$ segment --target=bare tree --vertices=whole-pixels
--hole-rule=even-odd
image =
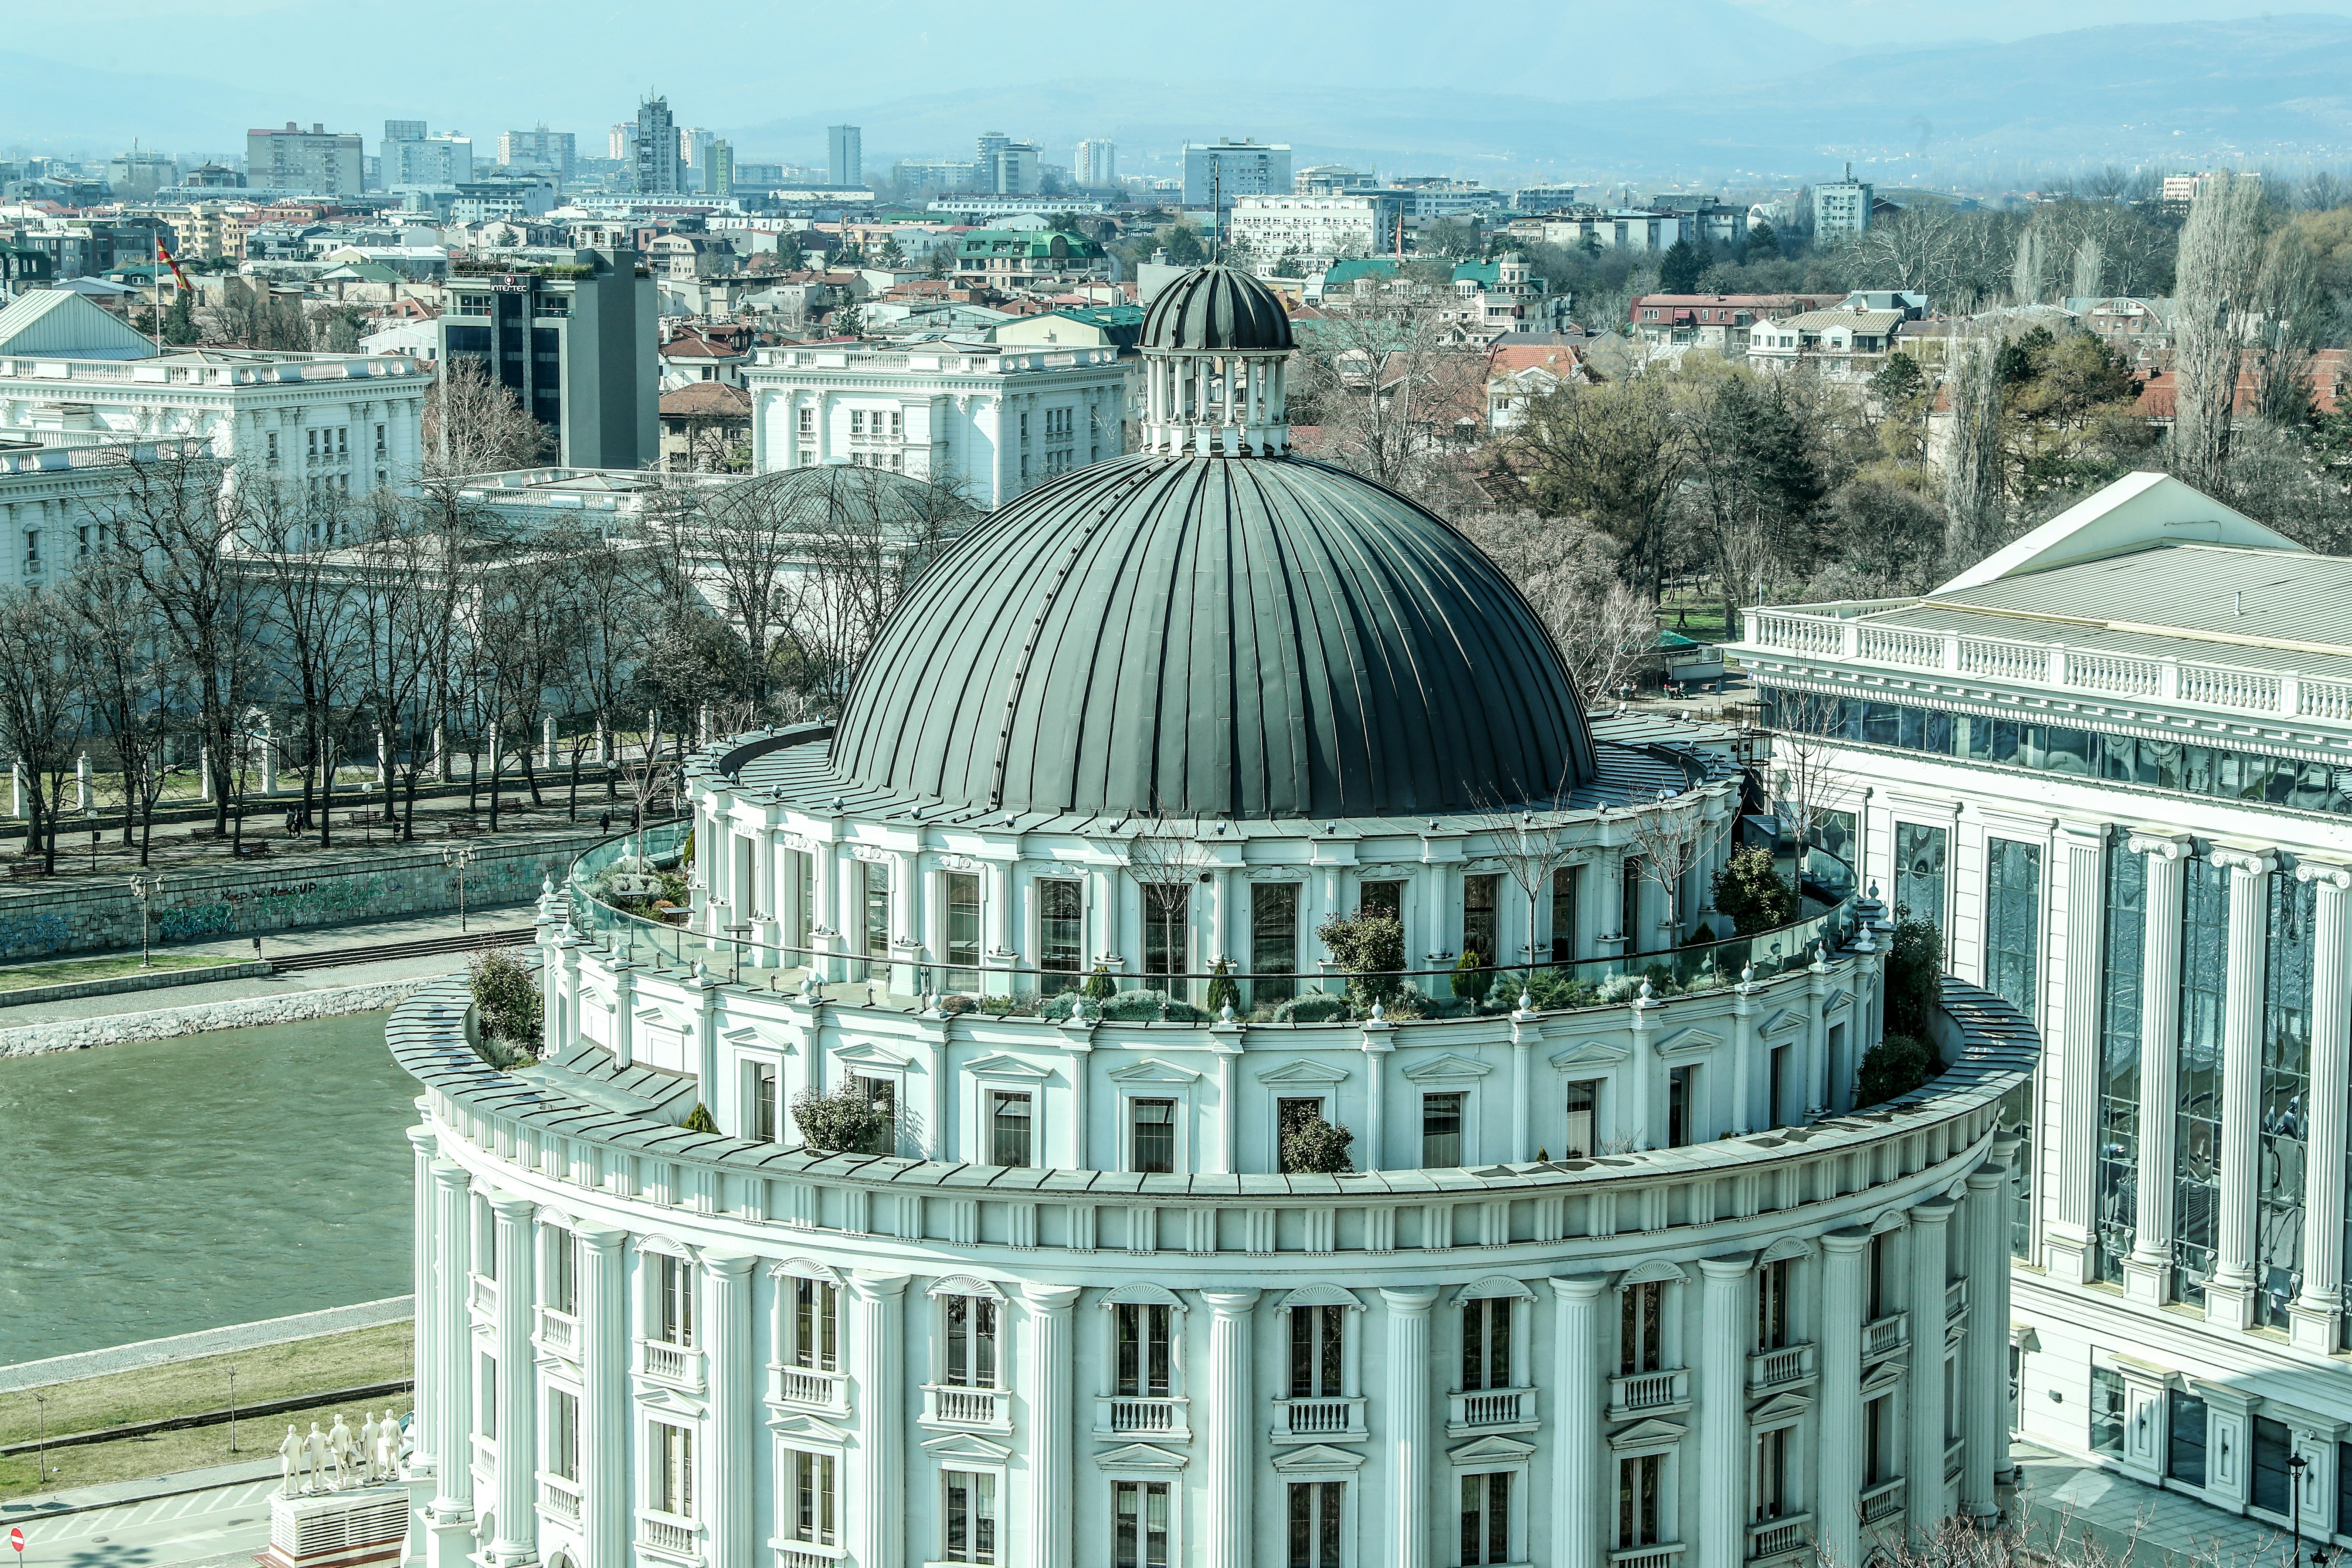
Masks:
[[[255,545],[239,557],[260,593],[259,611],[273,647],[271,679],[290,690],[300,714],[303,768],[301,816],[316,824],[320,847],[331,846],[335,783],[353,691],[368,670],[370,626],[355,610],[359,586],[343,549],[357,531],[348,498],[326,491],[299,491],[284,483],[257,488],[253,498]]]
[[[57,818],[62,814],[65,781],[72,776],[85,715],[79,627],[57,599],[23,587],[0,588],[0,736],[24,773],[29,809],[26,855],[41,852],[46,872],[56,871]]]
[[[1498,859],[1527,901],[1527,961],[1531,966],[1540,962],[1535,941],[1541,899],[1552,889],[1555,879],[1567,862],[1574,844],[1565,826],[1549,810],[1539,813],[1530,805],[1514,810],[1503,805],[1490,805],[1472,815],[1473,828],[1486,834],[1493,858]],[[1484,955],[1490,963],[1500,963],[1500,954]]]
[[[1318,431],[1314,454],[1432,507],[1454,506],[1476,496],[1463,458],[1483,427],[1487,355],[1483,346],[1465,347],[1445,321],[1454,302],[1449,290],[1402,275],[1388,280],[1367,279],[1353,295],[1327,299],[1327,313],[1293,355],[1288,393],[1292,422]]]
[[[2001,387],[1997,370],[2002,339],[1997,330],[1984,329],[1958,332],[1949,342],[1946,385],[1953,426],[1944,475],[1944,496],[1948,522],[1946,553],[1948,565],[1956,571],[1979,560],[1997,540],[2006,513],[2000,437]]]
[[[366,660],[360,707],[367,713],[387,762],[382,819],[413,838],[416,798],[422,774],[448,740],[463,579],[452,565],[467,550],[454,514],[438,505],[378,494],[352,554],[361,589],[358,612],[373,631],[363,646]]]
[[[493,376],[479,355],[452,354],[442,359],[424,411],[424,479],[427,492],[453,507],[457,481],[467,476],[531,467],[544,461],[550,444],[549,432],[523,406],[514,392]]]
[[[764,602],[774,609],[803,659],[835,700],[847,692],[875,638],[905,594],[973,518],[972,507],[954,488],[879,469],[835,466],[814,471],[784,508],[777,544],[790,563],[772,597],[761,600],[755,582],[769,547],[757,542],[770,524],[758,524],[756,539],[729,547],[740,552],[737,564],[720,569],[731,602],[740,577],[743,605]],[[765,665],[777,651],[772,642],[761,651]],[[738,624],[750,625],[748,610]]]
[[[2242,343],[2263,258],[2262,184],[2224,170],[2205,176],[2181,232],[2175,294],[2175,414],[2172,433],[2172,465],[2182,479],[2210,494],[2225,495]]]
[[[2254,347],[2252,354],[2255,407],[2263,420],[2275,426],[2299,426],[2309,416],[2314,394],[2311,373],[2314,352],[2320,341],[2325,294],[2319,280],[2317,258],[2300,228],[2287,224],[2271,234],[2254,288]]]
[[[76,625],[90,714],[106,731],[115,749],[124,805],[122,842],[131,844],[135,823],[141,865],[149,863],[153,808],[164,783],[163,748],[170,732],[173,670],[152,605],[111,546],[97,552],[61,585],[58,602]]]
[[[1183,826],[1157,810],[1150,816],[1133,818],[1133,831],[1119,844],[1122,864],[1141,890],[1145,932],[1144,973],[1181,977],[1188,969],[1191,893],[1207,862],[1197,840],[1197,825]],[[1165,967],[1154,970],[1151,950],[1156,941]]]
[[[1629,817],[1629,840],[1636,855],[1639,875],[1659,887],[1666,904],[1664,949],[1678,946],[1684,935],[1683,894],[1691,875],[1709,859],[1725,833],[1724,824],[1706,818],[1703,794],[1688,788],[1677,795],[1661,791],[1654,803],[1636,806]],[[1633,944],[1633,933],[1628,932],[1628,953],[1643,950]]]
[[[1652,604],[1625,584],[1619,573],[1620,550],[1599,530],[1566,518],[1542,519],[1526,511],[1465,519],[1463,529],[1517,584],[1550,634],[1581,697],[1588,702],[1616,694],[1633,675],[1656,639],[1657,617]]]
[[[1832,764],[1832,755],[1843,735],[1843,703],[1835,697],[1786,688],[1778,689],[1765,721],[1771,732],[1770,792],[1774,811],[1794,841],[1797,870],[1801,885],[1811,851],[1831,815],[1853,798],[1853,787]]]

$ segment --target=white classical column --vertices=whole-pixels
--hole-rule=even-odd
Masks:
[[[629,1557],[631,1474],[627,1462],[630,1401],[626,1376],[629,1360],[626,1232],[583,1226],[575,1230],[580,1272],[578,1293],[582,1390],[580,1442],[583,1523],[587,1559],[581,1568],[625,1568]]]
[[[455,1162],[435,1160],[432,1170],[436,1209],[435,1238],[436,1274],[430,1307],[436,1318],[431,1337],[436,1358],[429,1406],[437,1419],[433,1443],[437,1458],[430,1515],[431,1568],[459,1568],[472,1549],[472,1487],[471,1436],[472,1404],[471,1330],[467,1315],[473,1216],[469,1173]]]
[[[2012,1484],[2016,1476],[2008,1447],[2008,1407],[2006,1396],[2006,1373],[2011,1317],[2011,1285],[2013,1268],[2005,1256],[1991,1279],[1992,1306],[1974,1321],[1990,1323],[1997,1344],[1993,1353],[2004,1375],[1997,1385],[2001,1392],[1996,1426],[1994,1479],[1997,1486]],[[1993,1139],[1990,1162],[2002,1173],[2003,1184],[1998,1207],[2000,1215],[1995,1226],[2000,1249],[2005,1253],[2008,1244],[2007,1224],[2016,1175],[2014,1168],[2021,1145],[2021,1139],[2006,1132]],[[1970,1287],[1972,1300],[1977,1292]]]
[[[1381,1289],[1388,1317],[1386,1424],[1389,1429],[1391,1463],[1388,1478],[1393,1529],[1389,1568],[1424,1568],[1430,1560],[1428,1522],[1424,1511],[1429,1482],[1432,1436],[1430,1379],[1431,1312],[1437,1294],[1433,1288]]]
[[[2007,1322],[1995,1317],[2000,1307],[1995,1280],[2008,1274],[2009,1177],[2006,1168],[1989,1161],[1970,1173],[1968,1179],[1965,1273],[1969,1302],[1960,1384],[1964,1404],[1960,1428],[1965,1442],[1960,1497],[1961,1513],[1973,1519],[1988,1519],[1998,1513],[1994,1476],[2005,1467],[2007,1420],[2006,1380]]]
[[[753,1363],[751,1271],[756,1259],[747,1255],[713,1250],[704,1253],[707,1328],[704,1341],[709,1405],[706,1523],[712,1563],[751,1563],[759,1542],[754,1527],[754,1501],[758,1480],[759,1392],[764,1380]]]
[[[1028,1340],[1025,1371],[1028,1427],[1028,1561],[1033,1568],[1072,1568],[1073,1552],[1074,1354],[1072,1310],[1081,1292],[1077,1286],[1027,1284],[1022,1289],[1027,1310]]]
[[[1517,1163],[1532,1160],[1534,1152],[1530,1125],[1530,1062],[1532,1047],[1540,1037],[1541,1026],[1534,1016],[1522,1016],[1515,1004],[1510,1026],[1512,1050],[1511,1160]]]
[[[2207,1320],[2238,1331],[2252,1327],[2254,1307],[2253,1235],[2270,883],[2276,858],[2267,851],[2216,849],[2213,859],[2231,872],[2223,1028],[2222,1095],[2219,1165],[2220,1207],[2216,1267],[2207,1289]]]
[[[2147,855],[2139,1075],[2138,1167],[2134,1247],[2125,1267],[2127,1297],[2146,1304],[2160,1304],[2168,1295],[2172,1251],[2172,1208],[2179,1070],[2179,965],[2188,841],[2181,837],[2135,835],[2129,839],[2130,851]]]
[[[1367,1022],[1361,1027],[1367,1089],[1367,1110],[1363,1142],[1362,1169],[1374,1172],[1387,1168],[1384,1131],[1386,1115],[1385,1083],[1388,1058],[1394,1049],[1392,1024]]]
[[[495,1326],[497,1352],[495,1437],[497,1459],[495,1538],[486,1549],[490,1561],[506,1565],[530,1562],[536,1559],[536,1363],[531,1340],[536,1274],[535,1203],[522,1198],[492,1199],[498,1270]]]
[[[2347,1028],[2352,1026],[2352,994],[2347,994],[2347,892],[2352,892],[2352,869],[2306,861],[2298,867],[2297,878],[2316,883],[2309,1083],[2332,1088],[2310,1095],[2303,1242],[2304,1276],[2300,1292],[2291,1310],[2294,1342],[2298,1347],[2318,1354],[2333,1353],[2337,1342],[2337,1320],[2342,1310],[2343,1247],[2347,1134],[2345,1083],[2347,1072]],[[2352,1530],[2352,1520],[2338,1520],[2338,1532]]]
[[[1909,1444],[1906,1468],[1906,1521],[1914,1540],[1927,1540],[1944,1513],[1945,1457],[1948,1442],[1945,1366],[1948,1317],[1946,1302],[1950,1276],[1948,1224],[1956,1207],[1949,1200],[1935,1199],[1912,1207],[1908,1239],[1911,1363],[1908,1379]]]
[[[857,1430],[854,1465],[853,1555],[860,1568],[901,1568],[906,1534],[902,1444],[901,1373],[905,1330],[904,1295],[908,1277],[857,1273],[848,1280],[856,1310],[849,1350],[855,1387]]]
[[[2063,907],[2063,1004],[2055,1039],[2060,1102],[2054,1148],[2056,1169],[2053,1188],[2042,1227],[2047,1264],[2053,1277],[2072,1285],[2086,1281],[2092,1259],[2101,1046],[2102,965],[2106,875],[2107,832],[2105,825],[2063,825],[2059,837],[2066,857],[2067,895]]]
[[[1759,1119],[1757,1104],[1757,1087],[1750,1059],[1755,1051],[1753,981],[1744,977],[1732,987],[1734,1090],[1731,1134],[1742,1138],[1758,1129],[1770,1127],[1778,1114],[1778,1106],[1765,1106]],[[1764,1075],[1764,1094],[1769,1096],[1770,1079],[1769,1072]]]
[[[1856,1563],[1861,1483],[1861,1331],[1864,1313],[1863,1254],[1872,1239],[1867,1232],[1855,1227],[1824,1235],[1819,1314],[1822,1363],[1819,1426],[1820,1446],[1816,1508],[1822,1556],[1828,1564]]]
[[[1826,960],[1818,947],[1815,959],[1809,966],[1809,977],[1806,988],[1807,1022],[1806,1043],[1806,1065],[1808,1089],[1808,1120],[1817,1120],[1825,1114],[1834,1094],[1843,1091],[1846,1085],[1831,1086],[1828,1076],[1827,1028],[1824,1020],[1825,1004],[1833,982]]]
[[[1746,1558],[1745,1526],[1750,1512],[1748,1494],[1746,1357],[1754,1312],[1748,1293],[1753,1255],[1698,1260],[1704,1281],[1698,1391],[1699,1458],[1710,1503],[1699,1511],[1696,1568],[1740,1568]]]
[[[1206,1448],[1208,1516],[1204,1568],[1253,1568],[1254,1423],[1260,1418],[1253,1392],[1253,1310],[1261,1296],[1256,1289],[1202,1291],[1202,1300],[1213,1309],[1210,1342]]]
[[[1601,1434],[1605,1403],[1599,1356],[1603,1330],[1601,1303],[1608,1284],[1603,1277],[1552,1278],[1555,1299],[1555,1373],[1559,1393],[1551,1424],[1556,1467],[1552,1514],[1552,1562],[1556,1568],[1600,1568],[1603,1531]]]
[[[442,1328],[436,1287],[438,1260],[435,1238],[436,1185],[433,1170],[438,1149],[437,1135],[429,1124],[419,1124],[406,1130],[414,1155],[413,1205],[414,1378],[417,1396],[410,1470],[412,1479],[420,1480],[430,1475],[437,1455],[438,1396],[436,1375],[438,1355],[436,1336]]]

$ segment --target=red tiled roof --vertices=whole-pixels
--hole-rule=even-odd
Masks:
[[[714,382],[694,384],[659,395],[659,415],[671,417],[703,416],[750,417],[751,397],[747,388]]]

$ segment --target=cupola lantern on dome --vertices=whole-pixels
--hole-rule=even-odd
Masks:
[[[1285,363],[1294,345],[1287,312],[1277,294],[1256,278],[1233,267],[1213,264],[1189,271],[1160,291],[1148,310],[1139,342],[1146,365],[1147,408],[1142,426],[1142,450],[1148,453],[1253,457],[1281,456],[1289,450],[1285,398]]]

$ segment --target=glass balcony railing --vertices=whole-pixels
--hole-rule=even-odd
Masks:
[[[1855,934],[1862,915],[1852,869],[1827,851],[1812,849],[1804,875],[1801,920],[1769,931],[1659,951],[1576,961],[1354,973],[1107,972],[996,963],[949,964],[899,952],[880,954],[755,942],[744,923],[714,933],[688,926],[688,888],[678,865],[692,823],[683,819],[610,839],[578,857],[569,876],[572,925],[593,942],[657,972],[670,967],[837,1003],[1066,1020],[1076,1015],[1108,1022],[1194,1024],[1217,1023],[1230,1006],[1236,1020],[1258,1023],[1366,1022],[1376,1008],[1388,1022],[1484,1016],[1513,1012],[1524,998],[1538,1012],[1625,1005],[1644,994],[1654,1002],[1765,980],[1810,965],[1818,951],[1835,952]]]

